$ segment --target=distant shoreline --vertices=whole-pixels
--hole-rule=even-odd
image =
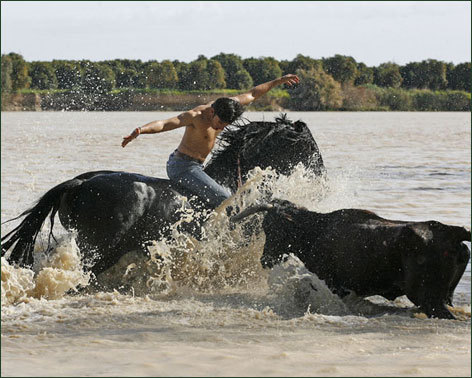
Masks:
[[[189,109],[216,99],[216,98],[234,95],[238,91],[230,90],[204,91],[143,91],[125,90],[99,94],[89,94],[81,92],[67,91],[29,91],[2,94],[1,111],[180,111]],[[322,110],[314,109],[305,109],[309,111],[471,111],[470,93],[459,91],[451,91],[435,92],[431,91],[367,88],[352,88],[343,91],[343,105],[338,108]],[[290,106],[290,96],[288,92],[282,90],[270,92],[248,107],[248,111],[297,111]]]
[[[127,91],[123,92],[99,94],[91,94],[64,92],[46,92],[14,93],[2,95],[2,111],[177,111],[186,110],[214,100],[218,98],[232,95],[231,91],[214,93],[210,92],[198,92],[144,93]],[[281,111],[285,109],[281,100],[280,96],[265,96],[247,109],[254,111],[260,110],[267,111]]]

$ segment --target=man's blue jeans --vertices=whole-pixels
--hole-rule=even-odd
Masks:
[[[231,195],[230,191],[219,184],[215,181],[203,171],[203,164],[194,159],[179,156],[178,157],[174,151],[169,157],[167,164],[167,173],[170,180],[186,188],[215,208]]]

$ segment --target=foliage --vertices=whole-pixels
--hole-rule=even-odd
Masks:
[[[341,83],[353,83],[357,76],[357,64],[353,57],[336,54],[334,57],[326,58],[322,59],[324,70],[329,74],[337,81]]]
[[[368,67],[363,63],[358,63],[357,66],[357,75],[354,84],[357,86],[359,86],[373,83],[374,77],[374,69],[370,67]]]
[[[294,90],[292,91],[290,104],[293,109],[302,111],[309,110],[332,110],[340,108],[342,104],[341,85],[329,75],[322,70],[314,68],[308,71],[302,70],[298,70],[297,73],[300,78],[300,82]]]
[[[450,70],[448,70],[447,80],[451,89],[458,90],[463,90],[469,92],[471,91],[471,78],[472,80],[471,71],[471,65],[470,61],[465,63],[461,63],[456,66],[452,66]]]
[[[229,54],[221,53],[211,58],[220,63],[223,68],[225,72],[225,79],[227,88],[236,89],[244,89],[248,88],[248,74],[250,78],[250,75],[244,67],[243,62],[240,56],[233,54]],[[243,83],[239,82],[242,78],[245,82]],[[253,80],[251,77],[251,83]]]
[[[317,69],[322,68],[322,62],[301,54],[299,54],[291,61],[283,61],[284,65],[280,64],[279,65],[282,70],[284,75],[293,73],[300,69],[307,71],[309,71],[312,69]]]
[[[139,73],[134,70],[135,69],[129,68],[124,68],[124,67],[116,72],[115,73],[116,87],[121,88],[130,88],[139,87],[140,77]]]
[[[2,94],[10,92],[12,89],[12,82],[11,77],[13,70],[13,65],[11,57],[7,55],[2,55],[1,58],[1,86]]]
[[[253,80],[251,76],[247,70],[243,69],[238,71],[234,74],[234,79],[236,83],[235,85],[235,89],[241,90],[245,90],[251,88],[253,85]]]
[[[447,88],[446,69],[446,63],[442,62],[432,59],[430,59],[425,61],[421,62],[422,67],[424,67],[422,74],[427,77],[428,84],[427,87],[432,90],[442,90]]]
[[[181,67],[181,71],[179,85],[180,88],[186,90],[198,90],[221,89],[226,88],[225,72],[220,62],[214,59],[209,60],[201,54],[196,61],[194,61],[187,65]]]
[[[432,91],[427,89],[409,90],[398,88],[383,88],[371,85],[365,87],[374,93],[377,99],[379,108],[383,108],[387,110],[408,111],[470,111],[471,107],[471,94],[463,91]]]
[[[181,73],[180,88],[186,90],[204,90],[208,89],[209,85],[210,78],[206,69],[207,65],[207,58],[198,60],[192,62],[184,68]]]
[[[29,88],[31,80],[30,76],[29,76],[27,63],[26,63],[21,55],[13,53],[8,54],[12,62],[12,71],[11,76],[12,90],[16,91],[22,89]]]
[[[177,73],[172,62],[168,60],[165,60],[160,63],[154,62],[150,64],[147,68],[147,75],[146,73],[148,87],[153,88],[162,88],[171,89],[176,88],[179,80]]]
[[[375,91],[365,86],[344,85],[342,89],[342,110],[351,111],[370,111],[379,109],[379,103],[376,96]]]
[[[40,89],[53,89],[57,88],[57,80],[54,67],[50,62],[31,62],[29,69],[29,74],[31,78],[31,88]]]
[[[375,84],[381,87],[399,88],[403,80],[401,75],[399,66],[394,63],[384,63],[377,67],[374,71],[374,84]]]
[[[209,59],[202,55],[190,63],[165,60],[161,62],[154,60],[146,61],[127,59],[117,59],[100,62],[65,60],[54,60],[50,62],[26,62],[20,54],[12,53],[1,56],[2,68],[2,92],[41,93],[48,91],[55,94],[68,92],[84,97],[83,101],[70,97],[72,101],[81,101],[86,109],[98,107],[99,95],[121,93],[123,98],[113,105],[113,96],[107,98],[108,108],[119,107],[131,98],[130,93],[169,93],[173,91],[190,94],[222,91],[226,93],[242,91],[289,73],[303,72],[302,82],[293,90],[284,92],[284,100],[275,95],[276,89],[272,90],[266,100],[258,101],[258,106],[269,108],[286,107],[309,110],[335,109],[348,110],[419,110],[432,111],[441,110],[464,111],[470,110],[471,62],[466,62],[456,65],[432,59],[409,63],[402,66],[390,62],[374,67],[368,67],[362,62],[357,63],[352,57],[339,55],[319,60],[299,54],[292,60],[277,61],[274,57],[264,57],[243,59],[238,55],[221,53]]]
[[[414,62],[406,64],[405,66],[400,68],[400,72],[403,79],[402,86],[406,88],[426,89],[428,88],[434,90],[445,89],[447,88],[446,69],[447,68],[446,63],[431,59],[420,62]]]
[[[90,62],[91,61],[82,61],[81,64],[84,74],[83,72],[82,90],[86,93],[105,93],[111,91],[115,86],[115,76],[112,69],[108,66],[103,64]]]
[[[209,76],[209,89],[222,89],[226,88],[225,72],[221,64],[217,60],[211,59],[207,63],[207,69]]]
[[[76,62],[57,60],[53,60],[52,64],[54,68],[57,81],[57,88],[60,89],[77,90],[81,88],[82,80],[83,70],[80,65]]]
[[[445,93],[438,92],[434,92],[429,90],[417,90],[412,92],[413,102],[414,100],[415,109],[422,111],[439,111],[443,110],[443,106],[446,102],[446,98]]]
[[[273,80],[282,76],[282,70],[281,70],[278,62],[274,58],[270,57],[267,57],[258,59],[251,58],[244,60],[243,65],[246,70],[247,70],[252,78],[254,85],[257,85]]]
[[[393,111],[409,111],[413,110],[413,102],[411,94],[407,91],[403,90],[399,88],[378,88],[376,95],[379,106],[387,108]]]
[[[456,91],[449,91],[445,93],[445,103],[442,108],[442,110],[453,111],[471,111],[471,96],[470,92]]]

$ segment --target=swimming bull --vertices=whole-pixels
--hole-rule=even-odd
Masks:
[[[323,280],[332,291],[342,297],[353,291],[357,296],[365,297],[379,295],[391,300],[399,296],[405,295],[429,317],[454,318],[446,305],[451,305],[454,291],[465,270],[470,257],[470,251],[462,241],[471,241],[471,232],[462,227],[447,225],[436,221],[412,222],[385,219],[369,211],[358,209],[343,209],[327,213],[318,213],[299,207],[288,201],[275,200],[269,204],[257,205],[246,209],[232,218],[233,222],[239,221],[252,214],[266,211],[262,226],[266,235],[266,239],[261,262],[264,267],[271,267],[282,260],[284,255],[294,254],[305,264],[306,268]]]

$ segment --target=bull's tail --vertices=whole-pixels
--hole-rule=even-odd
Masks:
[[[250,207],[235,215],[230,218],[230,222],[234,223],[239,222],[243,219],[253,214],[263,211],[267,211],[271,210],[274,206],[270,204],[258,204],[260,205],[255,205]]]
[[[10,262],[18,263],[21,266],[30,266],[34,263],[33,252],[36,239],[46,219],[49,214],[50,220],[49,242],[52,235],[52,231],[54,223],[54,218],[60,206],[62,196],[69,190],[81,184],[84,180],[73,179],[58,185],[47,192],[39,200],[37,204],[12,220],[25,217],[20,224],[6,235],[1,238],[2,249],[1,256],[4,256],[11,247],[14,247],[9,258]]]

